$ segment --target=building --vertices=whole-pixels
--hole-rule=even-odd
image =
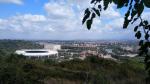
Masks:
[[[46,49],[24,49],[20,50],[16,50],[16,52],[14,53],[21,55],[23,55],[29,58],[33,58],[44,59],[50,59],[48,58],[53,59],[59,58],[58,57],[58,51]]]
[[[56,50],[60,50],[61,49],[61,45],[56,44],[44,43],[39,43],[44,46],[44,49]]]
[[[83,51],[80,53],[80,57],[79,58],[83,60],[87,57],[90,56],[98,56],[98,53],[95,51],[87,50],[89,51]]]
[[[97,47],[93,45],[64,45],[60,48],[64,49],[68,49],[77,50],[84,51],[89,50],[96,51],[97,49]]]

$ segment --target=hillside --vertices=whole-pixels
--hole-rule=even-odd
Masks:
[[[10,52],[14,52],[15,50],[22,49],[37,49],[42,48],[44,47],[40,45],[35,43],[35,42],[28,41],[18,40],[0,40],[0,50],[4,50]]]
[[[84,60],[76,59],[69,61],[59,62],[52,60],[49,59],[45,60],[36,60],[28,59],[23,56],[18,55],[9,53],[17,49],[28,48],[39,48],[43,47],[39,45],[29,41],[22,41],[14,40],[16,41],[6,40],[1,40],[0,43],[0,84],[86,84],[136,84],[145,84],[145,79],[147,76],[144,68],[144,64],[141,62],[136,60],[138,60],[139,59],[131,58],[127,59],[121,62],[100,58],[96,57],[98,56],[93,56],[89,57]]]
[[[84,83],[91,84],[145,84],[146,73],[145,73],[143,64],[131,59],[132,60],[127,60],[126,62],[120,63],[110,60],[102,59],[103,58],[92,57],[86,58],[84,61],[77,59],[72,60],[59,63],[56,62],[51,60],[35,60],[27,59],[22,56],[14,55],[14,54],[7,56],[5,56],[1,54],[0,57],[0,83],[3,84],[86,84]]]

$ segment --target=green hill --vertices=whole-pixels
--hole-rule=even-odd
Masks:
[[[16,40],[0,40],[0,50],[4,50],[8,52],[14,52],[15,50],[22,49],[37,49],[42,48],[44,47],[40,45],[35,43],[35,42],[30,41]]]
[[[20,56],[12,54],[13,55],[5,56],[0,56],[0,83],[3,84],[86,84],[135,84],[145,84],[146,73],[145,73],[143,64],[138,62],[134,60],[128,60],[122,63],[119,63],[112,60],[108,60],[96,57],[97,56],[93,57],[86,58],[83,62],[83,60],[76,59],[59,63],[56,62],[51,60],[35,60],[27,59],[22,56]]]

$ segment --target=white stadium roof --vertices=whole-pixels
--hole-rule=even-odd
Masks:
[[[16,53],[17,54],[26,56],[31,57],[38,57],[47,56],[54,55],[58,54],[58,51],[51,50],[47,49],[24,49],[20,50],[16,50],[15,54]]]

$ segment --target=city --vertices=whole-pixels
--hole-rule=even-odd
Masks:
[[[82,41],[82,40],[80,41],[76,40],[78,41],[73,40],[75,41],[35,41],[36,43],[41,45],[42,47],[43,45],[43,49],[32,49],[32,50],[33,51],[39,51],[46,50],[51,51],[56,53],[52,53],[45,55],[41,55],[41,57],[45,58],[47,57],[51,59],[54,59],[60,61],[69,60],[77,58],[84,60],[87,56],[96,56],[104,58],[116,60],[129,58],[130,57],[134,57],[138,56],[138,42],[134,41],[99,41]],[[33,58],[39,58],[39,54],[37,53],[41,53],[43,52],[32,52],[37,56],[33,56]],[[25,55],[28,56],[32,58],[32,57],[32,55]],[[32,51],[29,48],[27,51]],[[23,51],[25,51],[25,50],[21,49]],[[18,49],[17,51],[19,51]],[[50,55],[52,56],[49,56]]]

